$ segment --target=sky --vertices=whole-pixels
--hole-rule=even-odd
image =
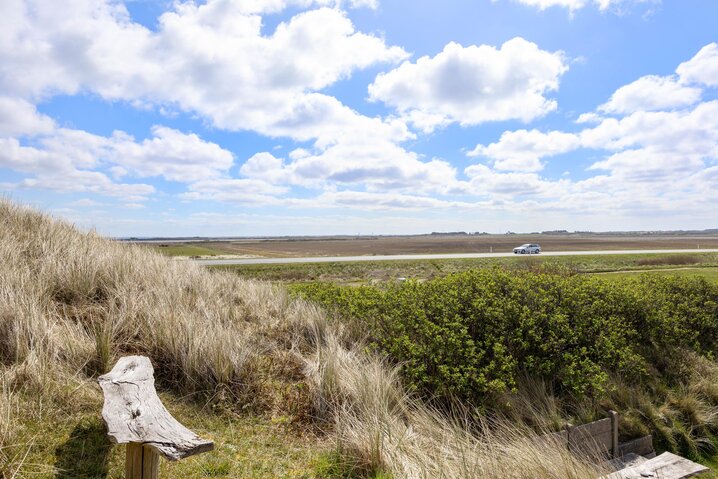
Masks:
[[[410,234],[444,231],[490,232],[658,230],[718,228],[718,2],[714,0],[351,0],[1,0],[0,5],[0,196],[45,210],[80,227],[115,237]]]

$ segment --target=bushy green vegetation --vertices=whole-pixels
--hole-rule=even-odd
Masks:
[[[605,391],[609,371],[631,381],[638,381],[647,375],[649,367],[670,361],[685,349],[711,356],[718,350],[718,286],[699,280],[664,277],[641,277],[617,283],[587,276],[512,272],[496,269],[470,271],[423,283],[414,281],[391,285],[385,289],[364,286],[351,288],[322,283],[298,286],[297,290],[357,321],[357,327],[366,327],[372,344],[404,365],[405,375],[410,382],[428,394],[458,397],[476,404],[484,402],[487,394],[504,392],[515,388],[520,374],[554,380],[558,389],[576,396],[595,395]]]
[[[718,351],[718,285],[702,279],[644,275],[619,281],[607,280],[597,276],[496,269],[467,271],[426,282],[411,281],[389,284],[382,288],[366,286],[350,287],[326,283],[294,285],[294,291],[339,313],[353,327],[367,335],[369,344],[401,366],[404,379],[426,397],[450,400],[458,399],[486,410],[500,410],[506,396],[516,392],[526,377],[552,385],[550,393],[561,399],[566,409],[611,402],[631,416],[631,400],[619,398],[628,388],[635,396],[646,393],[646,401],[676,403],[681,401],[667,392],[687,387],[689,362],[699,357],[713,359]],[[691,429],[690,421],[671,423],[663,410],[663,418],[653,425],[647,413],[632,414],[637,420],[628,434],[666,428],[664,447],[681,449],[671,428]],[[718,404],[718,398],[700,394],[701,406],[712,407]],[[678,416],[691,414],[684,408]]]

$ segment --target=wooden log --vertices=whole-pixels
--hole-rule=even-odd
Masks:
[[[127,458],[137,460],[138,449],[130,443],[140,444],[140,451],[148,448],[170,460],[177,460],[196,454],[212,450],[214,446],[212,441],[204,440],[173,418],[160,401],[154,386],[154,372],[149,358],[142,356],[128,356],[120,359],[111,371],[98,379],[104,395],[104,403],[102,414],[111,440],[118,444],[128,443]],[[150,461],[151,465],[145,466],[151,471],[155,463]]]

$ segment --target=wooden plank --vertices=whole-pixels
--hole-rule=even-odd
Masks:
[[[111,371],[98,379],[104,395],[104,403],[102,413],[110,438],[116,443],[140,443],[150,447],[168,459],[175,460],[211,450],[214,446],[212,441],[204,440],[173,418],[160,401],[154,386],[154,372],[149,358],[142,356],[128,356],[120,359]],[[133,448],[128,446],[128,455]]]
[[[624,456],[631,453],[643,456],[650,455],[654,451],[651,434],[646,436],[629,441],[619,444],[619,456]]]
[[[545,447],[557,447],[568,448],[568,433],[565,429],[557,432],[549,433],[538,436],[534,439],[535,443],[540,446]]]
[[[570,428],[571,434],[575,433],[585,435],[599,435],[605,433],[610,433],[612,429],[612,422],[611,418],[605,418],[600,420],[578,426],[574,426]]]
[[[665,452],[659,456],[648,460],[636,466],[620,470],[603,477],[602,479],[642,479],[646,478],[675,479],[682,479],[694,476],[709,471],[709,468],[669,452]]]
[[[583,425],[568,428],[568,446],[571,451],[578,453],[592,455],[607,455],[612,456],[611,450],[613,442],[612,425],[612,418],[606,418],[601,420]]]

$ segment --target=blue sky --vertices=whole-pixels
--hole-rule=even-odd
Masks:
[[[0,4],[0,193],[111,236],[168,236],[420,233],[434,231],[487,231],[704,229],[718,227],[718,29],[718,3],[712,0],[685,2],[662,0],[451,0],[439,2],[399,0],[211,0],[204,2],[145,0],[8,0]]]

